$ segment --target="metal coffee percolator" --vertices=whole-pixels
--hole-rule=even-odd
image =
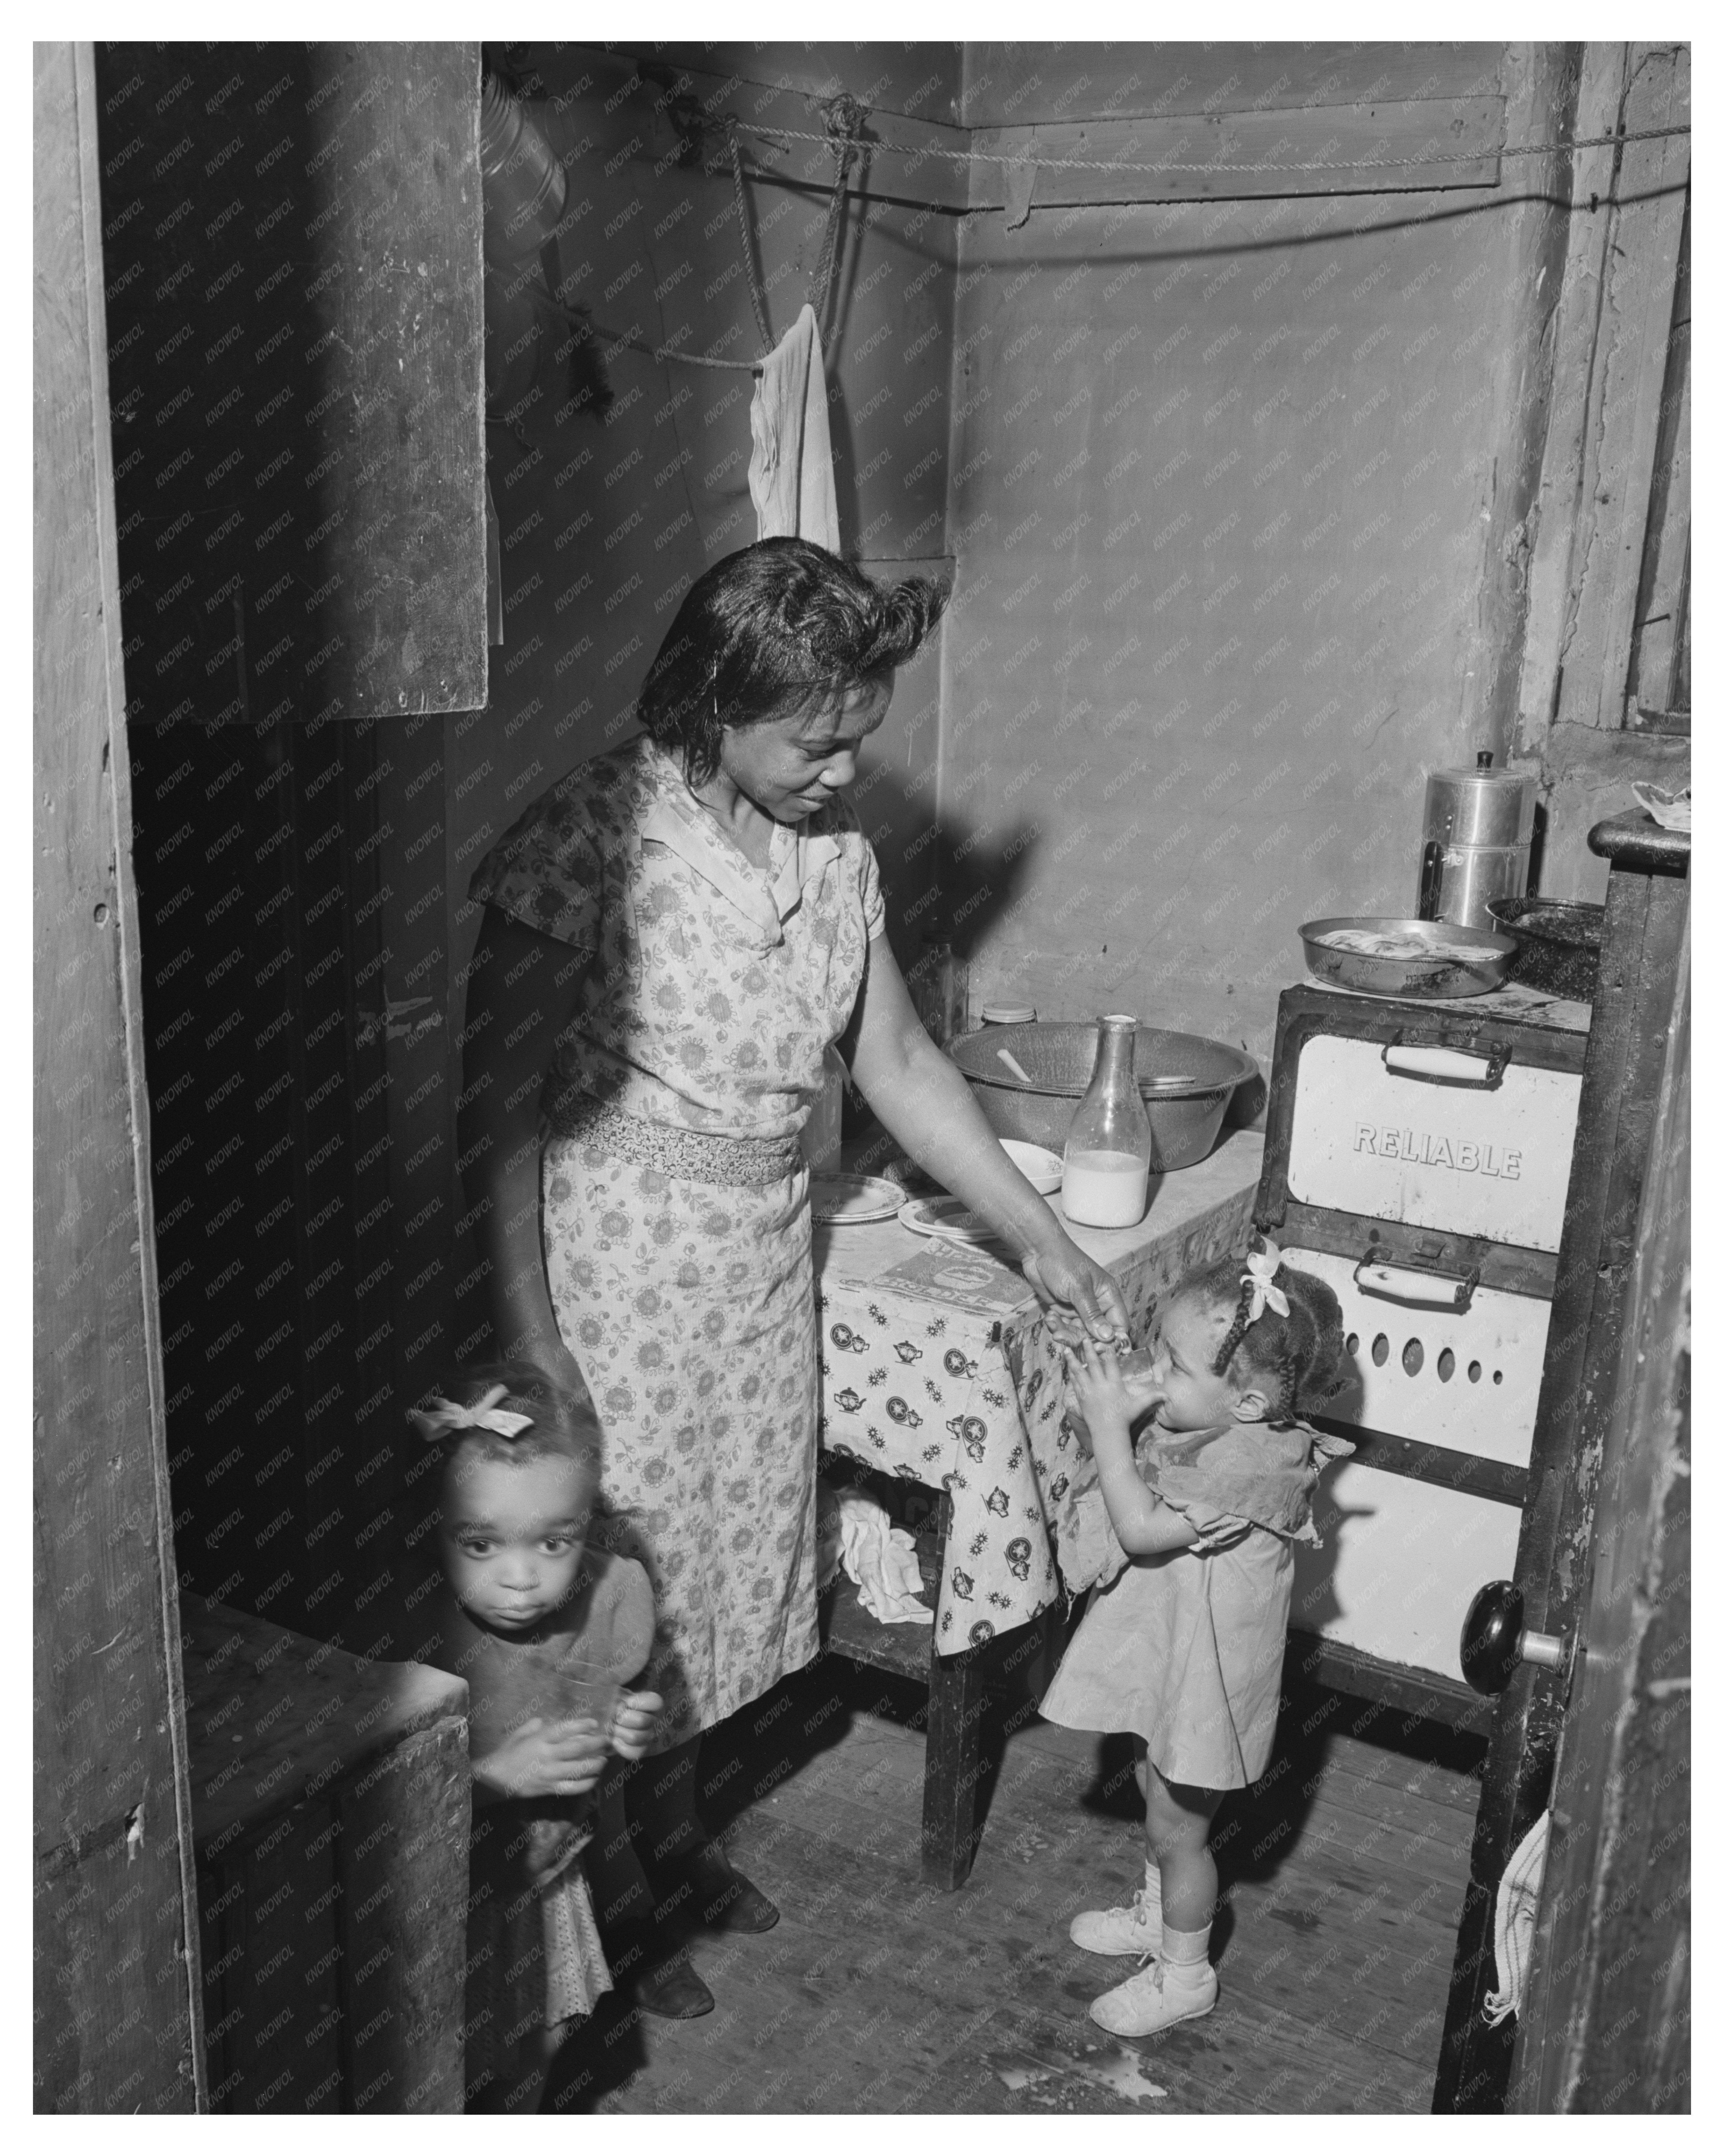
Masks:
[[[1535,806],[1534,774],[1493,770],[1491,752],[1480,751],[1475,769],[1435,771],[1428,776],[1416,910],[1418,917],[1492,930],[1487,901],[1526,893]]]

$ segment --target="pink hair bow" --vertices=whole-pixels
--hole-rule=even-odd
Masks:
[[[1255,1323],[1267,1307],[1283,1318],[1289,1315],[1290,1306],[1285,1293],[1273,1283],[1281,1260],[1279,1250],[1274,1243],[1266,1240],[1261,1250],[1248,1253],[1240,1283],[1250,1290],[1247,1323]]]
[[[472,1406],[464,1406],[439,1397],[434,1398],[426,1409],[410,1411],[409,1419],[425,1442],[437,1442],[448,1435],[470,1429],[488,1430],[508,1439],[532,1425],[533,1417],[503,1409],[497,1404],[507,1396],[507,1386],[500,1383],[490,1389]]]

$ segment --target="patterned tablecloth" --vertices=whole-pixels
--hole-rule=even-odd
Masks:
[[[1057,1561],[1061,1536],[1075,1534],[1079,1504],[1095,1500],[1095,1472],[1064,1424],[1058,1351],[1021,1273],[988,1251],[921,1237],[890,1223],[816,1230],[816,1296],[822,1327],[820,1442],[829,1450],[951,1493],[953,1509],[933,1633],[937,1652],[957,1653],[1028,1622],[1062,1592]],[[1076,1241],[1116,1276],[1138,1336],[1157,1297],[1189,1270],[1245,1247],[1261,1163],[1261,1137],[1239,1131],[1198,1167],[1152,1179],[1147,1216],[1131,1230],[1070,1229]]]

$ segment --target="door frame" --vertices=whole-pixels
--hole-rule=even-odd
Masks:
[[[145,1067],[108,387],[93,45],[61,42],[34,46],[33,1139],[35,1167],[33,1411],[35,2108],[52,2112],[187,2112],[207,2107],[191,1805],[167,1463]]]

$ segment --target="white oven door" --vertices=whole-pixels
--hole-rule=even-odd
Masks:
[[[1560,1242],[1581,1084],[1580,1075],[1508,1062],[1495,1084],[1485,1084],[1485,1057],[1419,1044],[1400,1045],[1318,1034],[1300,1051],[1287,1174],[1289,1194],[1303,1204],[1553,1253]]]
[[[1518,1507],[1347,1461],[1324,1476],[1315,1516],[1322,1548],[1296,1548],[1293,1625],[1390,1661],[1460,1678],[1459,1643],[1465,1612],[1480,1585],[1512,1575],[1521,1517]],[[1354,1280],[1357,1258],[1286,1246],[1285,1260],[1327,1281],[1341,1301],[1349,1345],[1348,1383],[1326,1409],[1334,1418],[1522,1467],[1528,1462],[1551,1307],[1544,1300],[1478,1287],[1466,1312],[1408,1306],[1364,1292]]]

